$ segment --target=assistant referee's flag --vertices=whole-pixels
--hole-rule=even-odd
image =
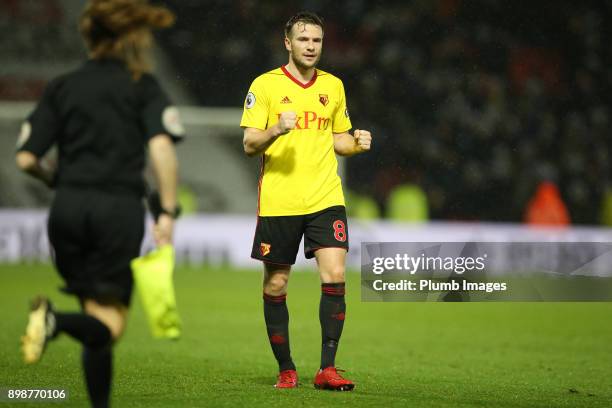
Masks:
[[[173,282],[174,260],[175,262],[174,247],[168,243],[142,257],[132,260],[131,265],[136,286],[149,322],[150,329],[154,337],[175,339],[181,336],[181,323],[176,304],[176,300]]]

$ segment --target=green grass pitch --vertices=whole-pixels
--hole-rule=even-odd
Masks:
[[[116,349],[113,401],[115,407],[236,407],[279,406],[302,407],[344,406],[361,407],[612,407],[612,303],[361,303],[359,274],[348,273],[347,318],[336,364],[358,385],[353,393],[318,392],[310,384],[318,365],[320,334],[318,319],[319,282],[314,271],[295,272],[289,286],[288,304],[290,308],[292,352],[301,378],[301,387],[293,390],[277,390],[272,387],[277,369],[266,338],[262,314],[260,272],[227,269],[179,268],[175,274],[179,307],[184,323],[184,336],[178,341],[152,340],[139,301],[135,296],[126,334]],[[82,407],[87,405],[80,364],[80,347],[65,335],[52,343],[40,363],[34,366],[23,366],[18,351],[18,339],[24,328],[28,298],[37,293],[49,293],[57,309],[77,309],[77,301],[55,291],[61,282],[50,266],[0,266],[1,309],[0,352],[0,388],[64,388],[70,392],[68,401],[50,406]],[[37,403],[15,405],[39,407],[47,404]],[[0,408],[12,404],[0,401]]]

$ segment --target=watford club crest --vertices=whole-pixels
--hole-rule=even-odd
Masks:
[[[269,254],[271,250],[271,244],[265,243],[261,243],[260,246],[260,251],[262,256],[265,256]]]
[[[322,105],[325,106],[329,103],[329,99],[327,94],[319,94],[319,100]]]

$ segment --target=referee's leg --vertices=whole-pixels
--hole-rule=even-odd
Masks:
[[[124,331],[126,325],[127,313],[127,307],[118,302],[103,304],[93,299],[83,299],[82,302],[84,313],[94,318],[107,328],[110,333],[110,341],[105,343],[83,344],[82,358],[88,392],[93,406],[105,407],[109,405],[111,392],[112,374],[112,348],[114,343],[120,338]]]
[[[128,308],[119,302],[107,304],[103,304],[93,299],[84,299],[82,303],[85,313],[94,317],[103,323],[108,329],[110,331],[113,342],[116,342],[122,335],[125,329],[127,318]]]

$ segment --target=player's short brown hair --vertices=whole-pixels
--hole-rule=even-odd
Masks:
[[[305,11],[301,11],[290,18],[287,22],[285,26],[285,36],[289,37],[292,29],[295,24],[300,23],[315,25],[319,26],[323,31],[323,19],[314,12]]]
[[[93,58],[113,57],[123,60],[136,80],[145,72],[150,70],[147,52],[151,42],[151,30],[169,27],[175,22],[175,15],[165,7],[149,5],[147,0],[89,0],[82,13],[79,26],[80,31]]]

